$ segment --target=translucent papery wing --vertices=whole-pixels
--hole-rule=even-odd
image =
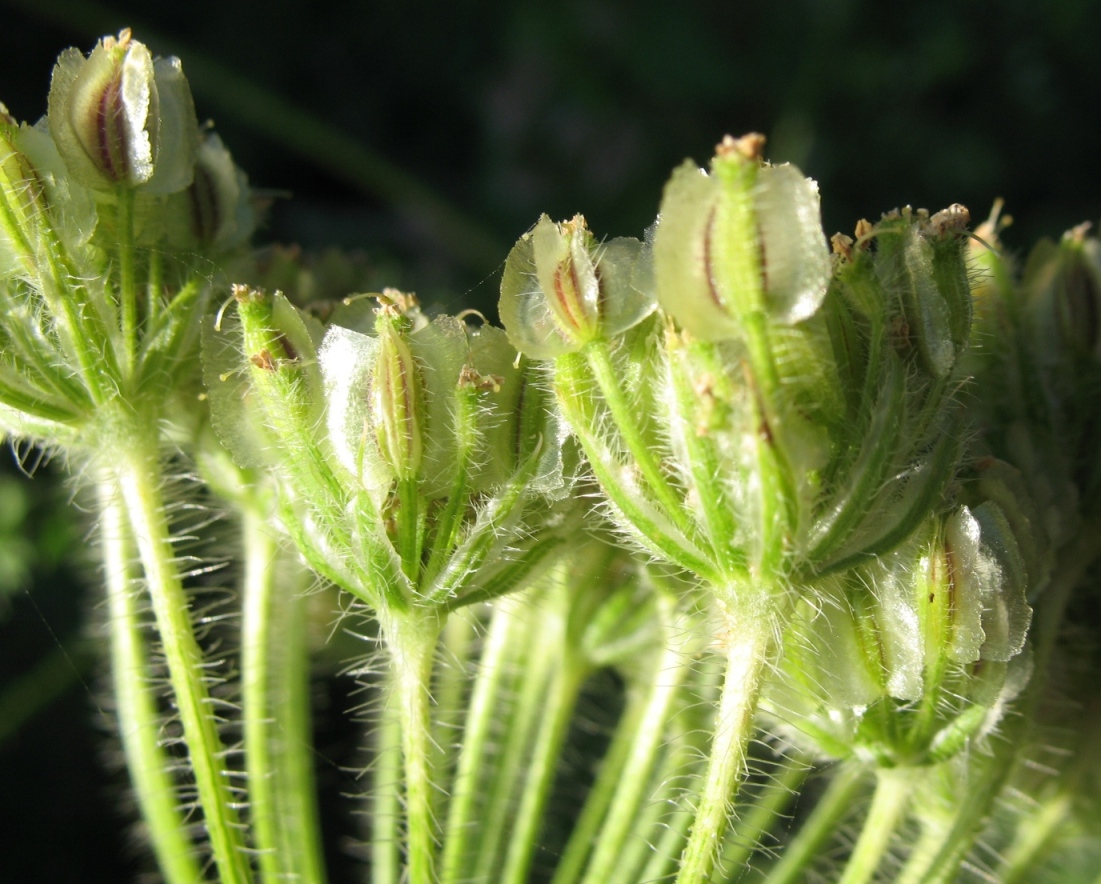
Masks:
[[[378,339],[333,325],[327,332],[317,355],[323,381],[326,426],[332,451],[343,468],[358,479],[365,489],[373,491],[386,487],[392,479],[391,471],[382,461],[370,430],[369,383],[379,349]]]
[[[203,373],[210,410],[211,424],[216,436],[238,466],[245,469],[269,465],[273,457],[268,451],[271,439],[251,402],[252,393],[246,365],[240,347],[241,333],[236,319],[227,316],[220,328],[216,328],[213,316],[203,320],[201,341]]]
[[[1028,577],[1013,531],[1004,513],[996,504],[986,502],[975,508],[973,515],[980,528],[983,554],[987,562],[980,587],[982,598],[982,625],[985,640],[979,651],[982,659],[1006,663],[1023,650],[1033,612],[1027,601]]]
[[[657,301],[665,312],[675,318],[682,327],[701,340],[719,340],[739,336],[739,325],[728,310],[712,274],[712,231],[715,206],[722,193],[720,183],[689,160],[676,169],[665,188],[653,247],[654,277]]]
[[[778,321],[791,324],[808,318],[818,310],[827,291],[830,275],[829,250],[821,224],[821,212],[817,184],[790,164],[760,168],[754,191],[754,201],[761,244],[761,261],[769,312]]]
[[[421,493],[429,498],[446,494],[453,486],[457,450],[455,428],[455,417],[457,409],[456,391],[460,373],[468,359],[469,349],[466,332],[462,322],[451,316],[441,316],[408,336],[408,345],[419,369],[424,397],[422,434]]]
[[[652,246],[633,238],[617,238],[597,247],[597,270],[600,282],[600,326],[603,337],[617,335],[635,326],[653,312],[657,305],[653,290]]]
[[[69,175],[53,140],[44,125],[40,124],[34,127],[22,126],[16,136],[16,143],[32,164],[45,190],[45,201],[51,211],[53,224],[65,243],[75,251],[89,242],[96,228],[98,216],[92,194]]]
[[[570,341],[559,329],[553,312],[536,271],[533,235],[530,230],[515,245],[507,258],[502,280],[499,312],[510,341],[517,350],[534,359],[551,359],[577,348],[579,344]]]
[[[517,434],[517,409],[522,391],[523,373],[517,364],[516,351],[509,343],[504,330],[484,324],[481,328],[468,331],[469,347],[469,364],[479,376],[486,379],[486,389],[482,396],[484,407],[479,411],[478,428],[481,445],[475,457],[474,487],[483,490],[502,485],[510,478],[517,466],[516,438]]]

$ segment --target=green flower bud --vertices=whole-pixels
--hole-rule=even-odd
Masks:
[[[649,247],[636,239],[620,238],[599,244],[585,225],[583,216],[557,225],[544,215],[535,227],[517,241],[506,262],[501,287],[500,316],[514,347],[524,354],[537,359],[551,358],[576,350],[595,338],[615,336],[640,323],[655,307],[651,294]]]
[[[876,563],[837,580],[824,582],[816,598],[804,600],[791,626],[780,679],[770,690],[769,708],[831,755],[856,753],[887,764],[941,761],[993,726],[1027,677],[1029,659],[1022,654],[1032,613],[1026,599],[1027,579],[1014,534],[1000,508],[986,501],[973,510],[963,507],[926,527],[901,548]]]
[[[752,135],[736,140],[728,138],[718,147],[709,175],[689,161],[677,169],[665,189],[654,247],[657,296],[662,308],[696,337],[710,341],[740,337],[748,315],[762,312],[778,322],[792,324],[814,315],[826,293],[830,270],[829,253],[821,225],[817,185],[792,165],[762,166],[758,156],[764,138]]]
[[[892,342],[901,355],[908,356],[913,349],[920,355],[922,366],[932,379],[943,379],[950,375],[969,338],[971,317],[971,295],[966,262],[967,239],[963,236],[969,217],[966,207],[954,205],[930,217],[925,210],[913,210],[909,207],[887,213],[878,224],[866,230],[863,238],[875,240],[874,266],[878,283],[885,296],[876,304],[890,323]],[[857,250],[862,257],[867,253]]]
[[[0,190],[6,209],[4,223],[0,224],[0,277],[27,271],[38,263],[31,257],[50,247],[42,241],[44,236],[57,237],[74,253],[91,239],[97,224],[95,204],[90,192],[69,177],[54,143],[43,126],[18,125],[0,104]]]
[[[422,432],[423,408],[420,372],[404,336],[403,319],[397,309],[385,303],[379,308],[376,326],[378,338],[378,352],[370,383],[369,395],[371,427],[383,461],[392,469],[399,480],[414,478],[420,469],[423,452]]]
[[[198,150],[191,184],[183,190],[170,196],[165,209],[167,236],[170,244],[181,250],[207,250],[217,252],[229,251],[246,244],[256,227],[256,213],[246,175],[233,161],[232,157],[217,134],[207,132]]]
[[[1101,241],[1087,234],[1091,224],[1085,223],[1066,232],[1058,245],[1047,239],[1038,244],[1030,255],[1026,267],[1023,285],[1027,293],[1033,326],[1044,352],[1039,355],[1048,363],[1055,362],[1066,348],[1074,357],[1101,361]]]
[[[49,98],[49,128],[71,174],[84,185],[104,191],[118,186],[143,187],[151,193],[166,194],[181,190],[190,184],[199,135],[190,90],[178,59],[153,59],[146,46],[132,39],[128,29],[100,41],[87,58],[73,47],[62,53],[54,69]]]

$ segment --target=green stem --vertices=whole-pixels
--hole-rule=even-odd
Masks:
[[[159,318],[162,303],[161,299],[164,287],[164,264],[163,253],[155,248],[148,251],[148,268],[146,288],[146,301],[145,316],[148,328],[154,328]]]
[[[160,741],[162,722],[149,681],[150,668],[138,613],[136,573],[133,566],[134,548],[119,487],[113,475],[101,474],[98,489],[101,545],[108,604],[112,679],[119,730],[132,785],[160,870],[168,884],[195,884],[203,879],[185,823],[178,809],[179,795],[171,771],[171,762]]]
[[[515,786],[524,776],[524,761],[530,751],[533,734],[544,712],[548,683],[561,650],[561,642],[555,629],[542,629],[525,616],[512,633],[505,666],[519,673],[515,681],[516,698],[510,709],[497,709],[496,713],[505,723],[504,732],[498,737],[503,749],[495,764],[477,827],[478,847],[472,880],[492,880],[498,869],[501,844],[509,830],[509,815],[514,807]],[[538,596],[539,603],[545,603],[545,596]],[[530,596],[526,600],[530,605],[533,600]]]
[[[250,811],[262,880],[267,884],[290,880],[324,881],[312,769],[308,695],[308,661],[304,644],[304,620],[293,582],[277,578],[291,564],[280,561],[277,544],[265,519],[253,510],[243,514],[245,564],[241,658],[243,723]]]
[[[110,355],[111,351],[110,340],[106,335],[89,335],[89,326],[96,325],[91,319],[84,321],[76,293],[69,287],[69,276],[62,271],[55,256],[48,251],[43,260],[28,240],[17,216],[6,198],[0,192],[0,228],[8,237],[23,262],[29,279],[37,281],[36,288],[48,307],[48,311],[56,322],[64,347],[75,356],[80,369],[80,377],[93,402],[101,404],[107,397],[105,386],[110,387],[110,381],[104,377],[104,368],[111,369]],[[101,350],[93,353],[93,340]],[[104,354],[108,357],[105,365]]]
[[[598,776],[586,799],[584,807],[573,828],[565,849],[556,866],[551,884],[576,884],[584,870],[607,812],[619,785],[627,760],[639,731],[639,727],[649,699],[641,686],[628,687],[626,706],[617,723],[614,735],[607,751],[601,762]]]
[[[915,783],[915,772],[907,768],[884,768],[877,771],[876,789],[864,825],[838,884],[864,884],[873,878],[900,824],[905,817]]]
[[[283,778],[281,791],[284,810],[283,823],[285,848],[297,858],[297,870],[302,881],[324,884],[326,877],[314,761],[312,731],[308,621],[305,610],[307,602],[300,594],[303,588],[292,580],[283,599],[284,607],[280,614],[286,648],[286,654],[278,671],[272,671],[276,682],[284,687],[281,714],[277,720],[286,736],[282,748]],[[292,574],[299,575],[302,569],[295,563]]]
[[[645,438],[639,423],[639,410],[629,400],[621,385],[621,373],[613,363],[607,341],[595,340],[587,345],[583,352],[612,419],[624,442],[655,498],[670,519],[686,537],[693,538],[694,526],[688,517],[683,496],[671,486],[654,453],[653,440]]]
[[[731,597],[726,612],[726,669],[720,702],[716,714],[709,761],[688,843],[682,855],[676,884],[706,884],[712,875],[729,822],[731,809],[746,769],[746,749],[750,736],[762,679],[771,658],[772,634],[771,618],[766,609],[756,610]]]
[[[463,730],[463,739],[448,812],[441,875],[441,884],[455,884],[466,877],[465,870],[471,836],[479,826],[475,818],[476,803],[482,792],[481,774],[489,767],[489,739],[492,726],[498,712],[497,703],[506,657],[519,612],[515,604],[506,599],[495,608],[486,639]]]
[[[435,824],[433,812],[431,690],[431,681],[435,650],[440,634],[440,625],[431,617],[415,611],[390,617],[384,629],[391,656],[395,694],[402,731],[402,752],[405,790],[406,861],[409,884],[433,884],[435,880]]]
[[[673,619],[670,600],[663,599],[664,649],[655,669],[654,678],[641,722],[636,730],[635,736],[606,819],[597,840],[593,857],[584,877],[585,884],[602,884],[607,881],[618,862],[623,845],[630,832],[647,788],[661,744],[666,736],[666,724],[673,699],[679,691],[687,669],[683,644],[675,639],[687,634],[687,622]]]
[[[1067,791],[1061,791],[1055,797],[1045,802],[1039,812],[1025,820],[1023,826],[1018,826],[1018,835],[1005,856],[997,874],[997,879],[1004,884],[1015,884],[1029,880],[1037,864],[1051,848],[1054,839],[1072,811],[1073,799]]]
[[[620,854],[620,859],[607,884],[636,884],[640,881],[658,881],[674,872],[693,818],[693,812],[685,798],[696,794],[706,766],[708,731],[720,695],[724,661],[716,655],[709,655],[692,668],[669,720],[665,756],[651,781],[648,793],[651,797],[644,805]]]
[[[771,831],[779,816],[797,796],[798,791],[808,772],[808,765],[798,758],[784,758],[781,767],[758,792],[748,810],[740,819],[736,835],[728,839],[719,864],[712,876],[711,884],[725,884],[738,879],[747,867],[752,856],[761,844],[761,840]]]
[[[701,397],[696,388],[699,376],[709,374],[714,377],[721,377],[724,369],[714,344],[707,342],[693,342],[670,354],[670,370],[678,408],[681,440],[697,501],[697,507],[714,555],[726,575],[745,574],[745,554],[734,545],[738,535],[736,513],[726,492],[725,484],[718,479],[723,473],[722,459],[715,441],[704,422],[709,416],[702,415]]]
[[[118,479],[143,568],[196,783],[199,802],[222,884],[244,884],[251,878],[240,821],[235,808],[239,799],[226,769],[226,751],[219,736],[211,698],[208,691],[203,655],[192,627],[189,603],[175,558],[161,490],[163,476],[158,459],[156,439],[139,426],[130,425],[126,436],[131,446],[113,452]]]
[[[603,491],[613,506],[639,534],[639,539],[657,555],[709,581],[715,576],[715,570],[700,550],[672,523],[671,518],[642,494],[632,468],[623,462],[622,456],[611,448],[602,429],[604,419],[592,395],[589,373],[578,354],[569,354],[558,359],[555,364],[555,384],[561,409],[570,424]]]
[[[549,797],[562,747],[565,741],[579,691],[588,673],[587,667],[567,657],[558,668],[545,701],[534,751],[528,765],[521,800],[513,826],[504,870],[499,880],[505,884],[524,884],[527,880],[542,824],[544,811]]]
[[[280,821],[277,800],[278,786],[274,760],[275,727],[270,666],[272,652],[283,653],[283,649],[274,647],[271,641],[272,598],[274,594],[272,567],[275,545],[254,517],[244,515],[244,564],[241,666],[242,711],[250,812],[262,881],[268,884],[278,881],[292,859],[280,854]]]
[[[401,761],[401,722],[397,712],[396,696],[383,696],[379,723],[376,732],[376,741],[372,775],[370,823],[371,827],[371,884],[398,884],[401,877],[400,856]]]
[[[122,340],[122,368],[125,376],[131,375],[135,367],[138,350],[138,296],[135,264],[134,191],[128,187],[120,187],[117,192],[118,247],[119,269],[119,292]]]
[[[865,773],[863,767],[853,764],[846,764],[834,773],[826,790],[796,835],[784,848],[779,860],[769,871],[765,879],[765,884],[792,884],[801,878],[803,872],[831,838],[837,835],[840,821],[851,811],[853,800],[861,788]]]
[[[470,610],[446,617],[441,644],[442,663],[435,675],[434,694],[437,710],[434,723],[432,764],[436,779],[436,812],[438,817],[441,803],[453,790],[452,778],[458,752],[457,745],[458,735],[462,733],[464,704],[469,677],[472,650],[477,626],[475,614]]]
[[[458,544],[463,524],[463,515],[470,500],[470,473],[479,435],[477,430],[478,410],[478,400],[476,391],[460,388],[458,392],[454,419],[456,448],[454,474],[444,508],[436,521],[434,536],[430,546],[429,560],[424,570],[422,585],[427,587],[435,579]]]

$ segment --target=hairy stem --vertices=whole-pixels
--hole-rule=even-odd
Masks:
[[[803,872],[819,853],[830,838],[837,834],[840,822],[851,809],[852,801],[861,787],[866,770],[857,765],[845,765],[834,773],[826,790],[794,837],[785,847],[779,860],[769,871],[765,879],[765,884],[792,884],[801,879]]]
[[[168,884],[195,884],[203,879],[187,829],[179,810],[179,795],[171,771],[171,761],[159,740],[162,722],[149,680],[150,667],[141,628],[137,602],[138,580],[134,565],[135,550],[118,484],[111,472],[103,471],[98,484],[101,550],[108,605],[112,679],[119,730],[138,807],[144,820],[159,868]]]
[[[708,766],[688,842],[682,854],[677,884],[704,884],[712,875],[729,822],[732,806],[746,770],[746,748],[752,732],[752,724],[762,679],[771,655],[772,627],[768,613],[730,599],[726,613],[726,673],[716,716]]]
[[[415,612],[390,618],[385,630],[394,676],[393,686],[401,725],[402,751],[405,791],[406,861],[409,884],[434,884],[436,831],[433,809],[432,757],[431,680],[435,650],[440,632],[439,624],[432,618],[427,618]]]
[[[396,698],[392,693],[384,697],[376,731],[375,754],[372,771],[370,813],[371,837],[371,884],[398,884],[401,876],[400,853],[401,763],[401,723],[397,713]]]
[[[687,670],[683,647],[674,638],[685,634],[687,624],[673,619],[673,612],[667,609],[673,601],[663,598],[664,649],[655,667],[655,674],[641,723],[637,727],[631,748],[603,827],[597,839],[593,857],[583,880],[588,884],[601,884],[609,879],[613,868],[618,862],[622,847],[629,834],[650,779],[662,742],[666,736],[666,724],[671,705],[682,683]]]
[[[771,832],[779,817],[796,797],[809,769],[805,762],[798,757],[783,759],[780,768],[756,794],[752,803],[739,821],[738,830],[734,837],[728,838],[718,866],[712,876],[712,884],[721,884],[738,879],[761,844],[762,839]]]
[[[278,546],[265,519],[253,510],[243,514],[245,572],[243,590],[242,656],[242,707],[250,808],[262,881],[268,884],[294,879],[322,883],[325,879],[321,851],[312,768],[308,692],[308,660],[304,643],[304,619],[293,581],[279,580],[276,573],[295,572],[294,566],[279,557]]]
[[[694,527],[687,517],[682,494],[673,488],[655,456],[652,442],[645,438],[638,421],[638,409],[632,405],[621,385],[621,374],[613,363],[607,342],[598,340],[588,344],[584,351],[590,369],[618,432],[656,499],[661,505],[666,514],[687,537],[692,537]]]
[[[553,783],[557,761],[564,743],[578,694],[588,672],[588,668],[568,658],[558,667],[546,697],[536,742],[526,773],[524,789],[512,831],[504,871],[499,879],[506,884],[523,884],[528,878],[533,855],[536,849],[544,812]]]
[[[652,686],[644,685],[629,686],[626,706],[617,723],[614,735],[607,751],[601,762],[598,776],[586,799],[585,804],[571,832],[565,849],[557,864],[551,884],[573,884],[580,879],[595,845],[605,817],[621,783],[624,769],[639,734],[639,726],[651,699],[646,690]]]
[[[491,880],[499,865],[501,845],[509,830],[509,813],[514,810],[515,785],[523,779],[524,763],[530,752],[534,733],[544,710],[544,701],[561,643],[541,629],[529,618],[523,618],[512,631],[506,666],[517,674],[510,682],[517,696],[506,709],[497,708],[496,714],[506,723],[498,739],[502,747],[487,785],[482,814],[477,825],[478,844],[473,880]]]
[[[192,627],[188,600],[172,548],[172,542],[160,486],[163,480],[155,438],[139,427],[132,427],[127,435],[128,445],[115,453],[117,476],[144,571],[195,780],[199,799],[216,866],[223,884],[243,884],[251,879],[242,830],[235,807],[239,799],[232,787],[226,765],[226,752],[220,738],[205,675],[203,655]]]
[[[470,840],[478,825],[475,815],[477,801],[482,792],[480,775],[491,763],[489,756],[489,735],[497,712],[498,698],[509,639],[517,621],[516,607],[506,600],[496,607],[489,627],[462,733],[463,737],[446,824],[441,872],[441,884],[454,884],[465,877],[465,864],[468,859]]]
[[[861,832],[851,855],[840,879],[840,884],[863,884],[872,880],[909,805],[914,783],[914,772],[906,768],[896,769],[878,769],[875,793]]]

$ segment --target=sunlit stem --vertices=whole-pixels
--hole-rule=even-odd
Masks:
[[[118,483],[109,470],[102,471],[98,487],[100,539],[107,599],[112,681],[119,729],[134,793],[161,873],[169,884],[195,884],[204,880],[179,807],[179,794],[171,772],[171,762],[161,743],[162,722],[150,680],[150,665],[138,614],[140,585],[135,563],[136,553]]]

